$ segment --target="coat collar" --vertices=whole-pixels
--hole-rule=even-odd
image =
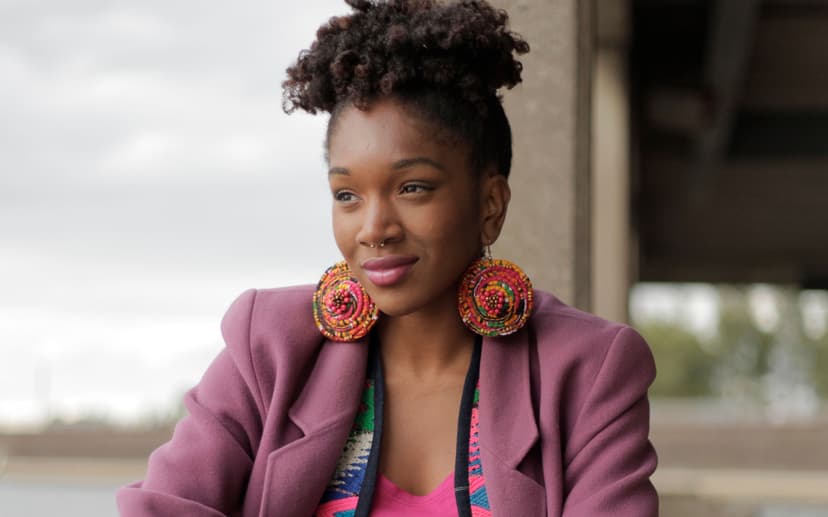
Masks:
[[[542,486],[517,469],[539,440],[539,433],[532,401],[530,346],[531,335],[527,326],[512,335],[483,339],[480,373],[480,447],[487,492],[494,515],[519,515],[527,517],[545,515],[545,492]]]
[[[348,342],[336,342],[325,340],[320,347],[315,363],[299,395],[288,411],[288,417],[302,432],[303,436],[271,452],[268,457],[264,482],[264,488],[259,515],[307,516],[313,514],[334,471],[356,416],[367,371],[368,347],[367,340]]]
[[[288,416],[305,435],[310,435],[323,428],[338,423],[352,424],[359,406],[360,398],[366,377],[369,351],[368,339],[364,338],[353,342],[337,342],[325,340],[320,347],[316,361],[299,396],[288,411]]]
[[[539,435],[531,398],[529,345],[528,332],[524,329],[519,332],[508,336],[493,338],[484,338],[481,359],[480,384],[481,395],[480,406],[481,446],[488,448],[510,467],[516,468],[534,445]]]

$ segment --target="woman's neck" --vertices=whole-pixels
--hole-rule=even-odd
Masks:
[[[392,317],[383,315],[378,322],[377,329],[383,360],[385,376],[390,382],[395,378],[427,382],[444,378],[449,374],[465,375],[471,356],[474,340],[474,336],[465,326],[459,316],[456,305],[456,296],[452,293],[440,302],[408,315]]]

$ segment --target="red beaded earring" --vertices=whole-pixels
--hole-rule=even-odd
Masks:
[[[313,315],[317,326],[322,334],[333,341],[353,341],[364,337],[378,320],[378,309],[365,290],[353,275],[346,262],[342,261],[332,266],[325,271],[318,284],[313,297]]]
[[[463,275],[458,293],[458,309],[464,324],[475,333],[490,337],[507,335],[516,332],[527,322],[533,307],[533,291],[531,282],[526,274],[515,264],[507,260],[491,258],[490,251],[483,257],[478,259],[469,266]]]

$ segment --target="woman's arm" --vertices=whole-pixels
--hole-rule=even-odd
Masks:
[[[180,515],[213,517],[236,513],[241,506],[261,433],[263,408],[255,373],[250,357],[249,339],[250,321],[256,290],[248,290],[241,294],[231,305],[222,321],[222,332],[227,346],[213,361],[199,383],[186,394],[184,400],[188,415],[177,424],[171,440],[151,453],[145,479],[120,489],[116,497],[120,515],[130,517],[168,515]]]
[[[632,328],[625,326],[616,335],[606,354],[581,408],[565,451],[565,496],[563,517],[652,517],[658,515],[658,495],[649,479],[657,465],[657,455],[649,439],[649,407],[647,389],[654,379],[656,372],[652,353],[643,338]]]

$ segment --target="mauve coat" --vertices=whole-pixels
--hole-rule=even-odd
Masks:
[[[172,439],[151,454],[145,479],[119,489],[116,500],[122,516],[311,516],[332,474],[355,417],[366,373],[368,347],[365,340],[345,343],[324,340],[313,323],[311,303],[314,286],[244,291],[230,306],[220,325],[227,346],[214,360],[199,383],[184,396],[188,415],[177,424]],[[658,496],[650,480],[658,460],[649,438],[649,406],[646,391],[656,375],[651,350],[639,334],[628,326],[606,321],[563,304],[551,294],[535,290],[535,311],[524,328],[508,337],[484,338],[480,370],[480,445],[489,499],[494,517],[564,516],[569,517],[649,517],[658,515]]]

